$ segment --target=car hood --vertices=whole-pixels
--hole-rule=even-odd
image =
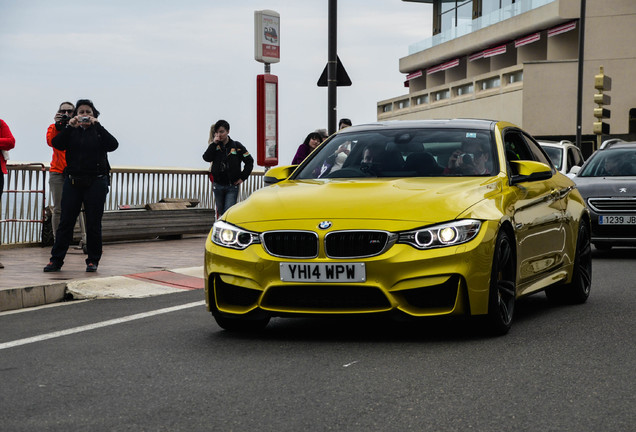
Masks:
[[[579,177],[577,176],[572,179],[575,183],[582,196],[586,198],[591,197],[629,197],[636,196],[636,177]]]
[[[243,225],[253,222],[310,219],[357,219],[404,221],[416,221],[420,223],[431,223],[455,219],[469,208],[500,190],[502,182],[496,178],[459,178],[439,177],[433,178],[330,180],[305,180],[285,181],[256,191],[246,200],[230,208],[222,218],[231,223]]]

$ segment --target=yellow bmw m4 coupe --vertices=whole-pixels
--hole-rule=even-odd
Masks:
[[[573,182],[557,171],[533,137],[513,124],[487,120],[445,120],[398,121],[349,127],[331,136],[299,165],[275,167],[265,174],[266,186],[226,211],[214,225],[205,244],[205,291],[207,307],[221,328],[245,331],[263,329],[272,317],[367,314],[394,314],[417,318],[458,315],[476,317],[491,334],[506,334],[511,327],[517,298],[544,291],[550,300],[565,303],[585,303],[590,293],[592,274],[589,213]]]

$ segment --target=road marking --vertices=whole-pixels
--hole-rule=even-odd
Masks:
[[[68,335],[92,330],[136,320],[189,308],[204,305],[205,300],[181,305],[133,315],[78,327],[73,328],[50,333],[0,344],[0,350],[42,341]]]

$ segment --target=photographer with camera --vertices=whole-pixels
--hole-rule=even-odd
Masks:
[[[53,138],[62,130],[66,128],[73,112],[76,107],[70,102],[62,102],[57,112],[54,117],[54,124],[49,125],[46,135],[47,144],[53,149],[53,153],[49,171],[49,183],[51,198],[50,204],[52,231],[55,238],[56,232],[60,222],[62,192],[64,181],[64,170],[66,167],[65,151],[59,150],[53,147],[52,142]]]
[[[217,220],[229,208],[237,202],[240,184],[248,178],[253,168],[254,160],[247,150],[240,142],[232,140],[229,136],[230,126],[226,120],[220,120],[211,126],[207,149],[203,155],[203,160],[211,163],[211,172]],[[243,169],[240,164],[244,164]]]
[[[53,148],[66,152],[66,165],[61,205],[61,218],[52,250],[50,262],[44,267],[44,272],[60,271],[72,239],[74,227],[83,205],[86,218],[86,243],[88,255],[86,259],[86,272],[96,272],[102,253],[102,219],[106,197],[109,190],[110,165],[108,161],[107,153],[118,149],[118,142],[98,121],[99,112],[90,100],[82,99],[77,102],[67,126],[52,139]]]
[[[449,158],[448,165],[444,172],[446,174],[475,175],[490,175],[490,169],[488,165],[490,150],[489,144],[476,139],[470,139],[462,143],[461,148],[454,151]]]

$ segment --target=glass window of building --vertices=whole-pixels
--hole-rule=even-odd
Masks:
[[[441,32],[451,31],[456,27],[460,25],[467,24],[472,20],[473,2],[479,0],[453,0],[449,1],[442,1],[439,3],[437,20],[439,24],[436,28]]]
[[[495,12],[505,7],[512,5],[516,0],[481,0],[481,12],[482,16],[486,16],[491,13]]]
[[[460,5],[458,1],[457,12],[457,20],[458,26],[465,25],[470,25],[472,20],[473,8],[472,1],[467,1]]]
[[[481,10],[482,12],[482,16],[485,16],[500,9],[501,1],[502,0],[482,0],[482,6]]]

